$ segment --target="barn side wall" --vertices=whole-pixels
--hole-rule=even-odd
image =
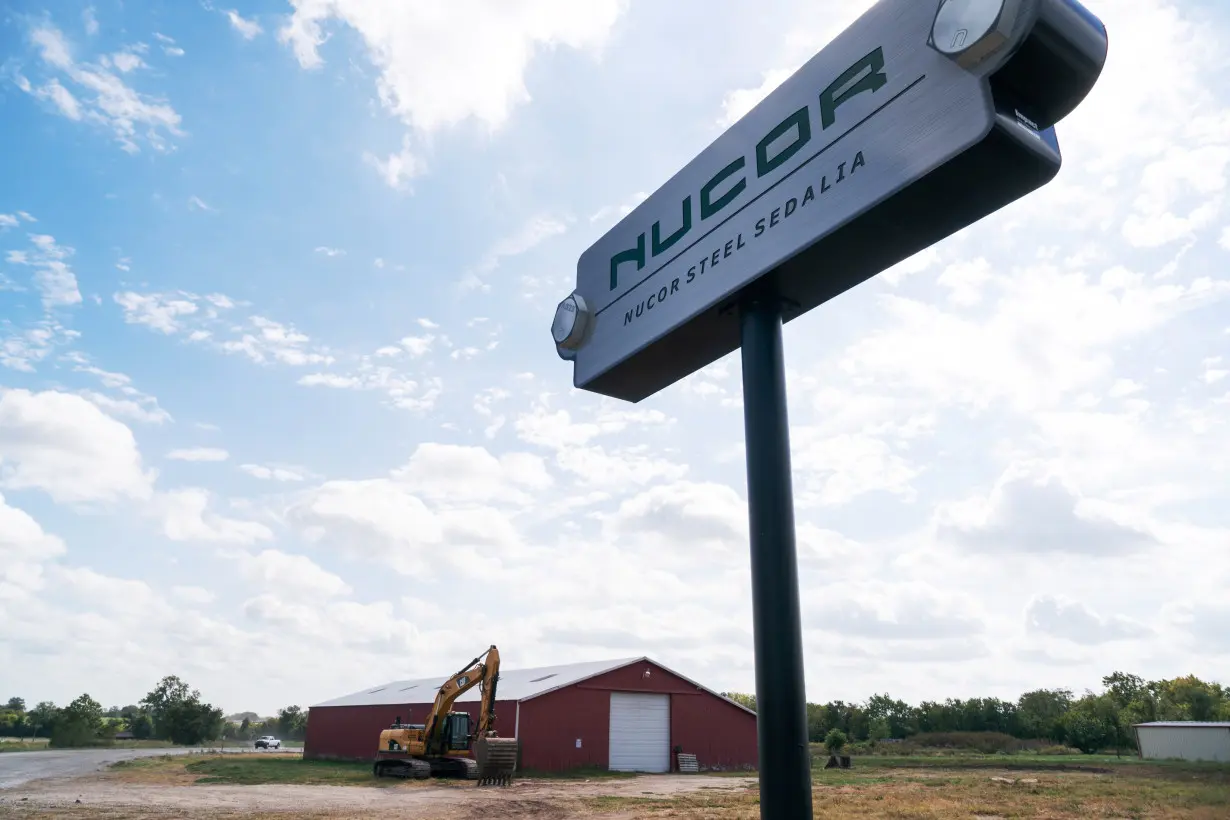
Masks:
[[[696,754],[701,767],[729,769],[755,767],[757,760],[756,717],[680,678],[654,663],[640,662],[522,702],[519,737],[523,770],[558,771],[591,766],[605,769],[609,764],[609,733],[610,695],[611,691],[663,693],[671,695],[671,768],[675,768],[674,746],[682,746],[685,752]]]
[[[1212,726],[1173,727],[1169,726],[1138,726],[1137,730],[1141,758],[1162,760],[1179,759],[1190,761],[1213,761],[1230,763],[1230,727]]]
[[[304,759],[373,760],[379,741],[380,732],[389,727],[399,716],[404,723],[423,723],[431,709],[431,703],[414,704],[316,707],[309,709],[304,748]],[[497,729],[501,735],[512,736],[517,707],[516,701],[496,701]],[[453,710],[468,712],[476,722],[480,705],[476,702],[454,703]]]
[[[678,766],[673,754],[674,746],[681,746],[683,752],[696,755],[699,766],[703,769],[730,770],[755,769],[758,764],[757,720],[755,716],[720,698],[702,691],[700,695],[681,696],[673,694],[671,705],[672,767]]]

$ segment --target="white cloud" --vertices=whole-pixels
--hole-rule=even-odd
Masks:
[[[196,447],[170,450],[165,457],[171,460],[194,462],[215,462],[226,461],[229,457],[229,453],[224,449],[205,447]]]
[[[27,590],[36,590],[42,587],[44,563],[66,553],[66,548],[62,540],[46,533],[35,519],[25,512],[12,506],[0,494],[0,601],[5,597],[5,587],[15,587]]]
[[[122,73],[128,73],[138,68],[146,66],[144,62],[139,55],[125,51],[112,53],[109,57],[105,57],[100,61],[105,66],[108,59],[111,65]]]
[[[504,259],[525,254],[544,242],[567,231],[568,221],[545,215],[538,215],[528,220],[513,234],[502,239],[493,246],[473,270],[468,273],[462,278],[461,285],[464,290],[480,289],[486,292],[491,287],[483,278],[496,269]]]
[[[178,602],[191,605],[201,606],[210,604],[216,599],[216,595],[212,592],[206,589],[195,586],[181,586],[177,585],[172,587],[171,592],[174,599]]]
[[[1082,554],[1109,557],[1123,556],[1156,545],[1157,538],[1133,522],[1116,520],[1115,513],[1124,518],[1124,512],[1110,508],[1094,509],[1057,475],[1032,476],[1014,468],[1005,473],[989,497],[952,505],[940,514],[938,529],[941,538],[973,551],[986,552],[1018,552],[1036,554]]]
[[[143,140],[156,150],[165,151],[170,149],[169,137],[184,136],[180,126],[182,118],[165,99],[143,94],[126,84],[108,65],[115,65],[121,74],[127,70],[111,59],[93,64],[76,61],[67,40],[59,29],[48,23],[41,23],[30,32],[30,39],[39,51],[44,69],[72,82],[72,88],[64,87],[54,75],[37,88],[27,81],[23,87],[30,93],[50,98],[64,115],[75,120],[87,121],[110,130],[123,149],[131,154],[140,151],[138,140]],[[130,66],[131,58],[123,58],[123,65]]]
[[[210,495],[208,491],[198,488],[184,488],[158,494],[151,505],[151,511],[162,520],[163,535],[173,541],[218,542],[222,543],[249,544],[273,539],[273,533],[267,526],[258,522],[227,517],[210,511]]]
[[[1030,603],[1025,613],[1026,625],[1029,631],[1064,639],[1080,645],[1097,645],[1112,641],[1139,638],[1149,634],[1149,630],[1142,625],[1121,617],[1105,618],[1094,613],[1081,603],[1060,599],[1049,595],[1035,598]]]
[[[180,317],[189,316],[198,312],[198,306],[190,299],[164,294],[140,294],[129,291],[114,294],[113,299],[124,310],[126,323],[141,324],[168,335],[177,332],[181,329]]]
[[[216,212],[217,209],[212,207],[196,195],[191,195],[188,200],[188,205],[191,210],[200,210],[210,212]]]
[[[311,472],[299,467],[280,465],[241,464],[238,468],[243,472],[257,479],[281,482],[300,482],[314,476]]]
[[[42,295],[44,307],[49,309],[80,304],[82,299],[75,273],[67,261],[75,252],[74,248],[59,245],[52,236],[43,234],[30,234],[31,249],[24,251],[9,251],[7,261],[11,264],[28,266],[34,269],[33,282]]]
[[[234,555],[239,564],[241,576],[246,580],[271,589],[281,594],[312,601],[349,594],[353,591],[350,585],[335,574],[325,570],[306,556],[288,554],[277,550],[267,549],[258,554],[240,553]]]
[[[247,19],[242,16],[234,9],[223,11],[232,26],[245,40],[252,40],[263,31],[262,27],[253,19]]]
[[[534,53],[542,49],[561,46],[589,51],[602,48],[628,0],[595,0],[580,4],[562,0],[513,0],[497,3],[468,0],[431,11],[396,0],[329,0],[292,0],[294,11],[278,33],[279,41],[290,46],[303,69],[315,68],[324,63],[320,50],[329,38],[324,29],[332,21],[352,27],[362,38],[370,60],[380,72],[377,88],[381,105],[423,138],[472,118],[492,131],[501,128],[515,107],[531,100],[523,78]],[[398,187],[424,170],[408,136],[400,150],[383,161],[367,154],[364,159],[377,167],[388,184]]]
[[[346,253],[344,249],[339,249],[326,246],[319,246],[315,248],[315,252],[330,257],[335,257],[343,255]]]
[[[54,391],[31,392],[22,388],[0,391],[0,482],[9,489],[40,489],[59,502],[113,501],[124,497],[141,500],[150,499],[156,471],[145,469],[134,436],[128,427],[103,413],[97,407],[80,396]]]
[[[87,34],[92,36],[98,33],[99,29],[99,23],[96,18],[93,6],[89,6],[82,11],[82,15],[83,25]]]
[[[627,4],[624,0],[599,0],[579,6],[562,0],[525,0],[496,4],[468,0],[439,13],[428,14],[418,8],[391,0],[362,3],[345,0],[322,3],[292,0],[295,11],[279,33],[279,39],[292,47],[299,62],[305,69],[322,64],[318,49],[327,39],[321,28],[333,18],[354,28],[363,38],[371,58],[381,71],[380,93],[382,103],[414,127],[429,133],[472,116],[495,128],[504,122],[513,106],[529,100],[522,78],[533,51],[543,46],[561,44],[578,50],[600,47]],[[439,81],[425,84],[418,79],[429,73]]]
[[[409,181],[426,172],[426,163],[412,148],[409,136],[403,138],[399,151],[388,154],[383,159],[369,151],[362,153],[362,161],[376,171],[389,187],[400,190],[409,190]]]

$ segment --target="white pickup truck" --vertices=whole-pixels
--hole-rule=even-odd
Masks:
[[[267,736],[261,736],[254,741],[254,747],[258,749],[280,749],[280,740],[273,736]]]

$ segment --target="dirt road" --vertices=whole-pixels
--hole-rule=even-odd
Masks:
[[[401,816],[427,811],[436,820],[471,818],[481,809],[498,807],[495,817],[559,818],[620,816],[582,805],[586,797],[667,797],[707,789],[727,794],[755,787],[756,779],[694,775],[655,776],[585,781],[521,780],[506,788],[478,788],[456,784],[440,785],[407,784],[387,788],[281,785],[245,786],[199,785],[154,785],[127,783],[105,774],[66,780],[42,780],[0,793],[0,815],[22,817],[96,818],[198,817],[291,815],[297,817],[368,818],[393,806]]]
[[[101,749],[79,750],[46,750],[23,752],[7,752],[0,755],[0,796],[4,796],[5,791],[41,778],[71,778],[96,772],[115,762],[133,758],[188,753],[199,750],[184,748],[162,749]],[[230,752],[252,752],[251,747],[237,747],[224,750]]]

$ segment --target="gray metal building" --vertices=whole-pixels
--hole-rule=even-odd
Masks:
[[[1192,761],[1209,761],[1230,762],[1230,722],[1166,721],[1134,724],[1140,756],[1145,759],[1174,759]]]

